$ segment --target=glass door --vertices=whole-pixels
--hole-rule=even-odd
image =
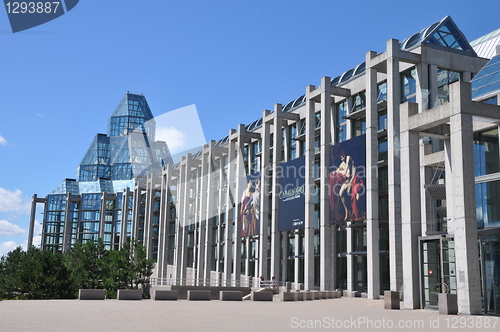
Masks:
[[[440,237],[439,238],[421,239],[421,265],[422,287],[422,307],[427,309],[434,308],[438,309],[438,293],[447,293],[456,294],[456,278],[455,259],[454,242],[452,238]]]
[[[481,275],[482,283],[483,309],[486,314],[500,315],[500,233],[496,233],[480,237]]]

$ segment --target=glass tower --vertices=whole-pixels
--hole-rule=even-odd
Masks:
[[[162,141],[155,141],[156,123],[145,97],[141,95],[126,93],[108,120],[108,134],[97,134],[94,138],[77,169],[76,179],[67,179],[51,193],[47,197],[42,233],[42,248],[63,251],[76,242],[103,239],[108,249],[116,249],[133,234],[132,223],[134,192],[138,183],[143,183],[149,175],[159,173],[164,166],[173,163],[167,144]]]

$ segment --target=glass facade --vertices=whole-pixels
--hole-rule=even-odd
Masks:
[[[480,98],[481,96],[485,96],[499,90],[500,88],[500,54],[491,59],[479,73],[475,76],[471,82],[472,86],[472,96],[475,100],[475,98]]]
[[[85,242],[103,238],[106,248],[117,249],[123,242],[132,237],[132,211],[134,202],[132,195],[127,196],[128,201],[123,208],[124,191],[136,189],[136,183],[143,183],[148,175],[157,173],[168,164],[173,164],[166,142],[155,141],[156,123],[144,95],[126,93],[108,121],[108,133],[96,135],[77,169],[77,179],[67,179],[48,196],[44,222],[42,246],[59,252],[78,241]],[[157,255],[159,224],[159,200],[157,196],[154,206],[156,210],[153,215],[154,224],[152,228],[152,233],[154,237],[153,254]],[[144,222],[135,236],[141,242],[144,236]]]

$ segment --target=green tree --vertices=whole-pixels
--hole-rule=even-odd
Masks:
[[[131,288],[130,284],[130,280],[133,280],[134,277],[133,272],[130,267],[129,257],[127,252],[124,250],[113,250],[108,252],[107,259],[108,269],[108,273],[104,281],[105,288],[107,289],[107,298],[116,298],[118,288],[119,289],[127,289]]]
[[[34,247],[24,251],[19,247],[0,258],[0,298],[11,299],[17,298],[26,299],[76,298],[78,289],[88,288],[93,289],[106,288],[108,297],[116,297],[117,289],[137,289],[141,287],[146,295],[149,295],[149,279],[154,267],[154,261],[147,258],[146,248],[134,240],[128,241],[118,250],[106,251],[103,240],[75,244],[66,254],[46,250],[42,251]]]
[[[0,298],[9,299],[14,298],[21,293],[21,284],[19,276],[20,271],[21,271],[25,253],[23,251],[21,247],[17,247],[16,249],[10,252],[6,256],[2,256],[0,260]]]
[[[147,259],[147,255],[146,248],[142,244],[138,244],[135,240],[133,244],[134,251],[131,257],[132,263],[132,267],[134,272],[135,284],[136,288],[140,285],[146,294],[149,295],[149,279],[153,272],[155,264],[154,260],[150,259]]]
[[[24,251],[19,247],[1,258],[1,264],[0,295],[5,298],[34,299],[70,298],[74,297],[73,283],[71,279],[70,274],[64,263],[63,257],[61,253],[53,253],[49,251],[41,251],[33,246],[26,251]]]
[[[77,243],[66,253],[65,257],[66,265],[70,271],[75,284],[76,289],[100,289],[104,288],[104,281],[109,271],[107,260],[108,251],[107,251],[101,238],[96,242],[92,241],[88,241],[85,243]]]

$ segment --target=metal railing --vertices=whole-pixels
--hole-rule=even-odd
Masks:
[[[260,287],[264,288],[279,287],[280,283],[275,280],[261,280],[257,278],[251,278],[238,280],[212,279],[207,279],[185,278],[150,278],[148,283],[152,286],[169,286],[173,285],[192,286],[200,286],[223,287]]]

